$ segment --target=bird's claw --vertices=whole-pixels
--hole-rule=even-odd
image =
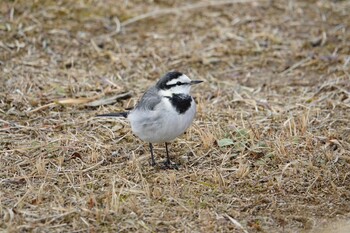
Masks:
[[[171,161],[166,160],[160,168],[166,170],[171,169],[175,170],[179,170],[179,168],[177,164],[176,163],[172,163]]]
[[[153,167],[155,167],[157,164],[155,161],[151,160],[149,164]]]

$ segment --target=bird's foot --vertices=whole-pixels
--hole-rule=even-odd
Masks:
[[[170,169],[175,170],[179,170],[179,168],[178,164],[174,163],[170,162],[172,161],[166,160],[162,165],[160,168],[166,170]]]
[[[153,167],[154,167],[158,164],[153,160],[152,160],[148,163]]]

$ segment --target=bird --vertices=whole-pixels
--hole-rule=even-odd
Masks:
[[[149,143],[149,145],[151,156],[151,165],[155,167],[156,163],[154,156],[153,149],[153,143],[165,143],[166,153],[166,160],[164,163],[164,167],[169,169],[173,168],[177,169],[177,165],[171,163],[169,155],[168,144],[181,135],[189,128],[193,121],[196,113],[196,103],[190,93],[191,86],[204,82],[201,80],[192,80],[186,75],[177,71],[171,71],[162,76],[159,80],[144,93],[136,105],[133,109],[125,112],[111,113],[97,115],[97,117],[122,117],[127,118],[130,123],[132,132],[143,141]]]

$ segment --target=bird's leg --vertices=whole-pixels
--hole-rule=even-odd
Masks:
[[[153,151],[153,147],[152,143],[149,143],[150,150],[151,154],[151,165],[153,166],[157,165],[156,164],[154,157]]]
[[[165,164],[169,166],[171,163],[168,150],[168,143],[166,142],[165,141],[166,153],[167,156]]]
[[[171,163],[168,149],[168,144],[166,141],[165,145],[166,149],[166,153],[167,157],[165,162],[164,163],[164,167],[162,168],[167,169],[174,169],[178,170],[178,168],[177,164],[173,163]]]

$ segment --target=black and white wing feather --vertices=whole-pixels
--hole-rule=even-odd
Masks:
[[[159,90],[155,87],[151,87],[151,88],[147,90],[141,98],[137,105],[136,105],[135,109],[141,110],[150,111],[154,110],[157,105],[161,102],[161,96],[159,96],[158,91]]]

